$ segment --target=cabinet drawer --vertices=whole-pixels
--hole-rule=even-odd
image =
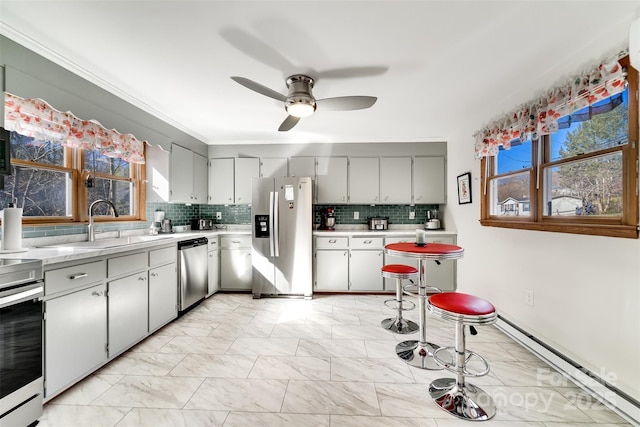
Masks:
[[[384,246],[382,237],[351,237],[350,245],[350,249],[383,249]]]
[[[213,251],[218,249],[219,247],[218,237],[217,236],[215,237],[208,237],[208,251]]]
[[[315,242],[315,249],[348,249],[348,237],[316,237]]]
[[[444,236],[439,236],[429,237],[428,234],[424,240],[428,243],[439,243],[452,245],[455,244],[454,239],[454,237]]]
[[[157,249],[149,251],[149,266],[151,267],[168,263],[173,262],[177,259],[177,251],[176,247],[172,246],[172,247]]]
[[[88,284],[103,281],[106,277],[106,262],[103,260],[47,271],[44,272],[45,284],[45,294],[49,295],[62,292]]]
[[[221,248],[228,249],[251,248],[251,237],[247,236],[230,236],[226,237],[221,237],[220,244]]]
[[[108,277],[113,277],[133,272],[139,271],[147,267],[147,252],[141,252],[143,253],[132,254],[114,258],[107,259],[107,269]]]
[[[414,233],[413,235],[407,236],[387,237],[385,239],[385,245],[395,243],[415,242],[416,240],[416,236]]]

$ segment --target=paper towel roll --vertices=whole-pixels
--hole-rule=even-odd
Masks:
[[[22,251],[22,208],[8,207],[1,211],[2,226],[1,224],[2,237],[0,241],[0,248],[3,252]]]
[[[163,211],[155,211],[154,214],[154,222],[162,222],[165,218],[165,212]]]

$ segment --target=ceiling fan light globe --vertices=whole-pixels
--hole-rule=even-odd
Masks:
[[[292,116],[302,118],[311,116],[315,110],[315,105],[309,103],[297,102],[295,103],[287,104],[286,109],[288,114]]]

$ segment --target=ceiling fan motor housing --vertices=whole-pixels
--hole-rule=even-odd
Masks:
[[[288,95],[284,105],[286,109],[292,116],[305,117],[296,113],[301,110],[304,111],[306,115],[310,115],[316,110],[316,102],[311,91],[314,85],[314,80],[308,76],[302,75],[292,75],[287,79]]]

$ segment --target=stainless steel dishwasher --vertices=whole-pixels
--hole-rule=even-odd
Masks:
[[[179,311],[184,311],[205,297],[208,289],[208,239],[204,237],[203,237],[183,241],[178,243],[178,251],[180,259],[179,266]]]

